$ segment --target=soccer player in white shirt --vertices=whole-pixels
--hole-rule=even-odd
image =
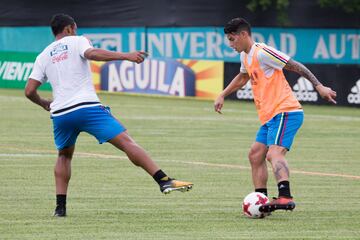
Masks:
[[[52,17],[51,24],[52,31],[56,40],[43,50],[36,59],[33,70],[28,80],[25,90],[26,97],[50,112],[53,123],[55,144],[58,150],[58,156],[54,171],[56,187],[56,207],[54,215],[60,217],[66,216],[66,200],[67,190],[71,174],[71,162],[77,137],[82,130],[92,135],[101,143],[108,142],[126,153],[128,157],[135,165],[143,168],[159,184],[161,192],[166,194],[176,190],[187,191],[191,189],[193,184],[189,182],[178,181],[167,176],[138,144],[130,137],[125,128],[118,120],[111,115],[110,109],[101,104],[94,88],[91,77],[91,72],[88,60],[102,61],[121,60],[126,60],[138,63],[143,62],[147,53],[140,51],[127,53],[115,52],[93,48],[89,40],[82,36],[76,36],[77,26],[73,18],[65,14],[57,14]],[[51,83],[53,95],[53,101],[41,98],[37,92],[38,87],[47,80]]]

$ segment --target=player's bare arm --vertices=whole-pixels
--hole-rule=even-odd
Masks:
[[[45,110],[50,111],[50,107],[51,101],[41,98],[37,92],[38,87],[42,84],[38,81],[30,78],[29,79],[25,88],[25,93],[26,97],[36,104],[37,104],[45,109]]]
[[[141,51],[137,51],[128,53],[114,52],[101,49],[93,48],[89,48],[91,49],[86,50],[84,54],[85,58],[96,61],[103,61],[122,60],[126,60],[134,62],[139,63],[143,62],[145,57],[148,55],[146,52]]]
[[[336,99],[336,92],[334,91],[330,88],[322,85],[321,83],[315,76],[307,67],[300,63],[292,59],[289,59],[289,60],[285,66],[284,69],[295,72],[309,80],[313,85],[319,93],[321,97],[328,101],[333,103],[336,104],[335,97]]]
[[[223,106],[224,102],[224,98],[232,93],[237,90],[243,87],[248,82],[250,78],[248,74],[246,73],[238,73],[240,74],[236,75],[229,85],[227,86],[217,98],[214,103],[214,107],[215,111],[221,114],[221,110]]]

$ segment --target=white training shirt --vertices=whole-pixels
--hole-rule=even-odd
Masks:
[[[287,63],[290,58],[289,56],[263,43],[254,43],[252,46],[248,55],[248,64],[251,64],[252,58],[254,54],[256,46],[261,46],[263,50],[259,50],[257,56],[260,66],[264,72],[266,76],[266,77],[270,77],[273,73],[275,68],[276,69],[281,70]],[[243,73],[247,73],[244,63],[245,52],[241,52],[240,56],[241,64],[240,72]]]
[[[37,57],[31,74],[29,78],[39,81],[42,83],[49,81],[51,85],[53,93],[53,101],[50,106],[51,110],[50,113],[73,106],[80,103],[89,102],[99,102],[99,99],[96,94],[94,86],[92,81],[90,65],[88,61],[84,56],[84,52],[88,49],[92,47],[88,39],[82,36],[67,36],[52,43],[41,52]],[[88,107],[90,105],[84,105],[69,110],[58,115],[84,107]]]

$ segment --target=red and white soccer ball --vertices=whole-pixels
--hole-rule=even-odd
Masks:
[[[267,196],[261,193],[257,192],[252,192],[245,197],[243,201],[242,207],[244,215],[245,215],[250,218],[263,218],[267,215],[259,211],[259,208],[261,205],[269,203],[269,200]]]

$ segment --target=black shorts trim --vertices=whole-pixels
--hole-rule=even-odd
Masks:
[[[100,102],[84,102],[80,103],[64,108],[56,111],[51,114],[56,114],[61,113],[74,108],[80,106],[89,105],[96,104],[100,104]]]

